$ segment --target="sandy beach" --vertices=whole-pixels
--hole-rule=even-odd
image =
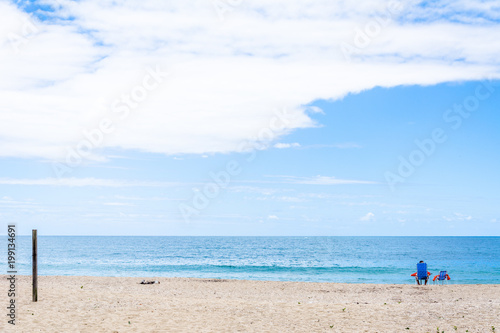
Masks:
[[[4,315],[0,325],[1,332],[297,332],[436,332],[438,327],[441,332],[493,332],[492,326],[500,331],[500,285],[431,285],[427,286],[285,282],[246,281],[176,278],[143,278],[147,280],[158,280],[161,284],[141,285],[142,278],[40,276],[39,281],[39,302],[31,303],[31,276],[18,276],[17,287],[16,327],[7,324],[8,318]],[[8,290],[7,277],[3,275],[1,285],[4,291]],[[9,304],[5,292],[2,298],[5,306]]]

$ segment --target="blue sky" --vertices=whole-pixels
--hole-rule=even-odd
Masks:
[[[48,1],[28,7],[0,2],[6,19],[2,24],[0,97],[6,102],[0,110],[0,216],[5,223],[16,223],[22,235],[34,228],[47,235],[500,235],[499,171],[500,81],[499,45],[492,43],[499,30],[499,2],[441,1],[430,15],[419,0],[402,3],[397,11],[385,1],[363,1],[351,8],[321,1],[308,5],[293,3],[285,8],[259,1],[221,7],[135,2],[121,3],[90,1]]]

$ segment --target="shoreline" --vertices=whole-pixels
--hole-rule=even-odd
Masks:
[[[271,332],[295,331],[300,332],[436,332],[437,327],[446,332],[492,332],[492,326],[500,330],[500,288],[500,284],[468,285],[430,285],[424,286],[396,284],[373,284],[269,281],[216,279],[146,277],[42,276],[38,277],[38,303],[31,303],[31,276],[17,275],[17,329],[22,331],[61,332],[79,331],[86,332]],[[9,332],[14,330],[7,323],[7,317],[3,315],[0,330]],[[0,287],[8,290],[7,275],[2,275]],[[141,280],[158,280],[160,284],[140,285]]]
[[[266,282],[287,283],[303,283],[307,284],[314,283],[322,284],[363,285],[390,286],[390,285],[399,286],[408,286],[415,285],[414,277],[410,277],[406,283],[382,283],[360,282],[334,282],[312,281],[275,280],[247,279],[224,278],[212,277],[208,277],[204,278],[179,276],[174,277],[164,276],[118,276],[84,275],[44,275],[38,274],[38,277],[71,278],[71,277],[84,278],[106,278],[127,279],[152,280],[165,279],[163,280],[176,279],[199,281],[210,280],[222,280],[225,282],[232,281],[255,282],[261,282],[268,283]],[[447,281],[443,284],[433,283],[431,275],[427,286],[479,286],[483,285],[488,286],[500,286],[500,283],[456,283],[453,280]],[[16,277],[21,278],[31,278],[32,275],[16,274]],[[5,274],[0,274],[1,279],[9,275]]]

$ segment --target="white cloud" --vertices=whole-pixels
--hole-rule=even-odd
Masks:
[[[472,216],[459,213],[454,212],[452,216],[443,216],[442,218],[447,221],[468,221],[473,219],[473,217]]]
[[[359,144],[351,142],[346,142],[344,143],[322,144],[316,144],[301,146],[301,148],[305,149],[324,148],[328,148],[347,149],[355,149],[362,148]]]
[[[165,182],[130,181],[126,180],[105,179],[89,178],[63,178],[59,179],[55,178],[31,179],[10,179],[2,178],[0,181],[0,185],[26,185],[49,186],[58,186],[81,187],[87,186],[110,187],[163,187],[185,185],[181,183]]]
[[[36,207],[38,207],[38,203],[34,202],[30,199],[22,200],[15,200],[12,198],[8,197],[4,197],[0,199],[0,205],[2,208],[2,210],[11,209],[33,209]]]
[[[432,10],[417,5],[418,1],[407,1],[401,14],[393,14],[389,24],[361,50],[357,61],[347,62],[340,48],[341,43],[353,44],[357,28],[363,29],[372,18],[387,11],[387,1],[367,0],[340,2],[325,0],[312,1],[266,0],[246,1],[225,14],[224,21],[220,21],[211,1],[174,1],[132,0],[120,2],[96,0],[71,1],[47,0],[57,8],[51,16],[73,19],[37,22],[10,3],[1,2],[0,41],[0,100],[0,134],[2,145],[0,156],[37,157],[60,160],[84,138],[82,131],[94,129],[103,117],[110,116],[115,122],[115,131],[104,138],[102,146],[169,154],[230,152],[238,150],[242,142],[259,140],[261,129],[270,127],[276,110],[286,108],[290,116],[287,123],[274,133],[273,143],[295,129],[317,126],[310,116],[322,110],[303,107],[316,99],[336,99],[377,86],[388,87],[409,84],[433,84],[449,81],[481,79],[490,74],[498,79],[500,44],[497,40],[499,10],[497,2],[435,1]],[[142,83],[147,68],[158,66],[170,74],[124,121],[108,110],[113,103]],[[18,53],[12,49],[12,34],[23,37]],[[100,152],[96,151],[91,157],[97,159]]]
[[[284,202],[302,202],[307,201],[301,198],[288,196],[266,196],[262,197],[256,197],[255,199],[259,201],[268,201],[268,200]]]
[[[360,221],[371,221],[375,219],[375,214],[371,212],[368,213],[360,218]]]
[[[378,184],[377,182],[369,181],[357,180],[339,179],[335,177],[323,176],[319,176],[312,177],[302,177],[282,176],[284,179],[284,183],[300,184],[313,185],[336,185],[357,184]]]
[[[264,181],[256,180],[242,180],[237,182],[244,183],[255,183],[278,184],[293,184],[316,185],[336,185],[359,184],[380,184],[377,182],[360,180],[344,179],[339,179],[335,177],[323,176],[318,175],[314,177],[302,177],[283,175],[267,175],[264,177],[280,179],[281,180],[268,180]]]
[[[274,199],[285,202],[304,202],[305,200],[301,198],[288,196],[281,196],[279,197],[273,197],[273,199]]]
[[[183,198],[179,198],[159,197],[149,197],[151,196],[145,197],[133,197],[127,196],[117,195],[113,198],[120,200],[139,201],[147,201],[151,202],[156,201],[177,201],[184,200]]]
[[[455,215],[457,219],[462,220],[471,220],[472,218],[472,216],[459,213],[454,213],[454,215]]]
[[[288,192],[291,190],[286,190],[275,188],[268,188],[253,186],[230,186],[226,189],[230,192],[241,193],[257,193],[263,195],[269,196],[279,192]]]
[[[266,218],[272,220],[278,220],[279,219],[278,216],[274,215],[270,215]]]
[[[299,143],[277,143],[273,146],[276,148],[280,149],[293,148],[297,148],[301,146]]]
[[[103,205],[108,206],[131,206],[133,205],[129,203],[113,202],[109,202],[107,203],[103,203]]]
[[[24,179],[0,178],[0,185],[21,185],[44,186],[56,186],[79,187],[90,186],[113,187],[168,187],[177,186],[200,185],[205,185],[205,183],[188,182],[184,183],[178,182],[146,181],[136,181],[116,179],[82,178],[69,177],[67,178],[56,178]],[[239,182],[260,183],[283,183],[294,184],[317,185],[330,185],[353,184],[378,184],[374,182],[354,180],[347,180],[337,179],[333,177],[321,177],[321,176],[309,178],[301,177],[284,176],[284,181],[241,181]],[[271,195],[277,192],[286,192],[291,190],[276,189],[246,186],[233,186],[228,189],[233,192],[247,192],[260,193],[266,195]],[[279,197],[283,200],[292,198],[290,197]],[[193,188],[194,191],[199,191],[199,188]]]
[[[351,142],[347,143],[332,144],[331,147],[342,149],[360,148],[361,148],[361,146],[355,143],[349,143]]]

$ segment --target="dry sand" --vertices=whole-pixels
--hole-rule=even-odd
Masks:
[[[6,315],[1,315],[0,332],[232,332],[436,332],[437,327],[443,332],[492,332],[492,325],[500,332],[500,285],[434,285],[428,286],[283,282],[244,281],[176,278],[144,278],[148,280],[159,280],[162,284],[140,285],[141,278],[39,276],[39,302],[31,303],[31,277],[18,275],[17,288],[20,293],[17,302],[17,317],[15,330],[8,324]],[[6,314],[8,284],[5,274],[0,285],[3,308]]]

